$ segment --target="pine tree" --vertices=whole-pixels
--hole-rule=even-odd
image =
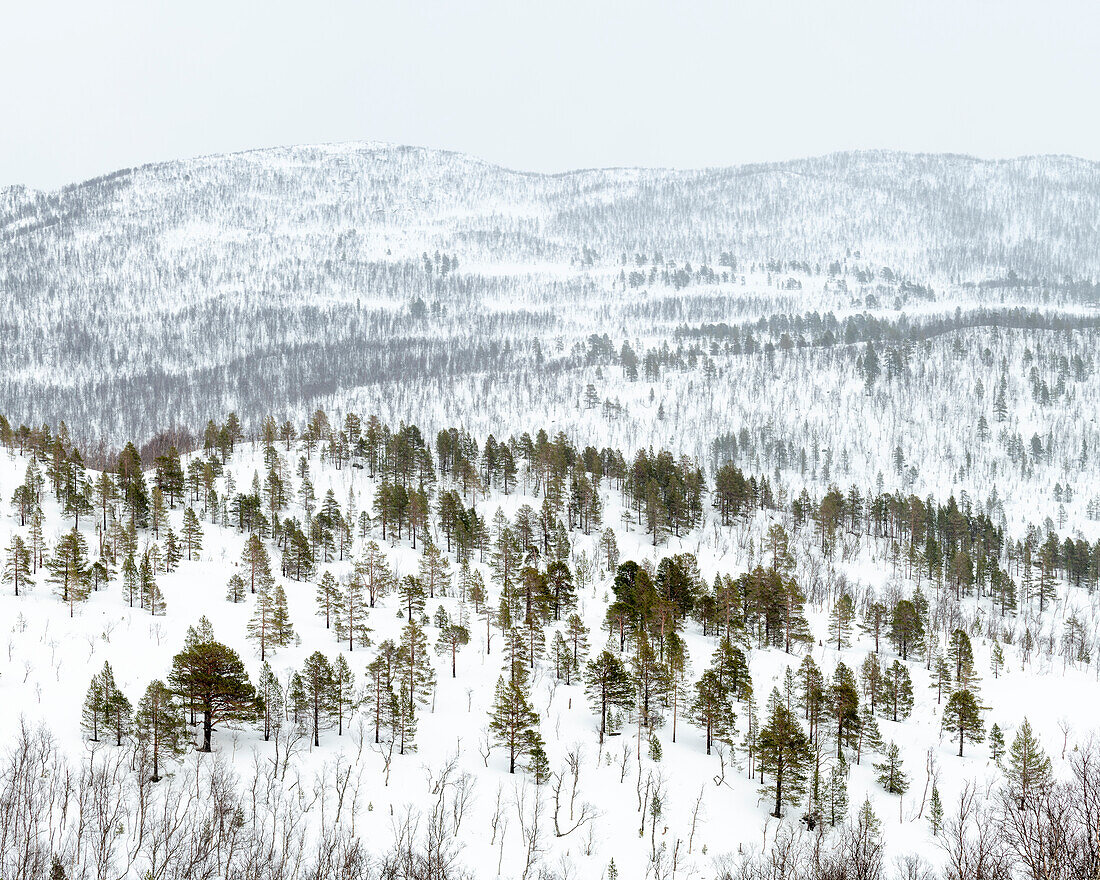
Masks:
[[[904,772],[899,749],[895,742],[891,742],[886,748],[884,762],[873,764],[879,784],[890,794],[904,794],[909,786],[909,778]]]
[[[190,506],[183,511],[183,524],[181,534],[182,541],[186,550],[188,562],[199,558],[199,554],[202,549],[203,532],[198,517]]]
[[[243,664],[235,651],[214,640],[207,621],[200,631],[191,630],[183,650],[174,656],[169,681],[170,688],[190,704],[194,711],[203,715],[203,738],[200,751],[210,752],[213,728],[219,723],[254,719],[259,708],[255,691],[249,680]]]
[[[182,709],[177,696],[170,691],[161,680],[153,680],[147,687],[134,715],[134,733],[143,765],[150,768],[150,781],[159,781],[162,762],[165,758],[179,757],[187,751],[188,746],[185,722]]]
[[[175,571],[182,557],[182,553],[179,547],[175,534],[171,528],[166,528],[165,542],[164,569],[165,573],[171,573]]]
[[[397,679],[397,662],[398,648],[392,640],[385,640],[379,646],[377,655],[367,666],[367,680],[365,685],[363,702],[371,714],[375,730],[375,742],[380,743],[382,730],[385,726],[391,702],[396,700],[394,686]]]
[[[952,632],[948,644],[948,658],[951,663],[955,686],[960,689],[969,690],[972,694],[977,694],[978,686],[978,678],[974,665],[974,658],[970,639],[964,630],[957,629]]]
[[[431,692],[435,684],[435,673],[429,658],[427,637],[423,629],[417,621],[413,620],[404,626],[396,658],[398,677],[407,689],[409,699],[416,705],[427,705],[430,700]]]
[[[848,766],[846,761],[842,757],[833,761],[825,791],[825,816],[830,826],[834,827],[843,823],[847,815],[848,803],[848,792],[847,788]]]
[[[306,727],[309,732],[315,747],[319,745],[319,732],[330,725],[332,715],[337,711],[333,700],[334,686],[334,672],[331,664],[318,650],[307,658],[299,675],[300,686],[296,694],[298,701],[295,711],[305,718]]]
[[[877,654],[869,653],[862,663],[860,672],[861,684],[864,700],[869,704],[869,708],[873,713],[883,703],[885,684],[883,672]]]
[[[97,674],[92,677],[85,699],[82,710],[81,729],[92,742],[99,742],[99,737],[105,726],[105,704],[102,674]]]
[[[326,629],[331,628],[334,617],[339,617],[342,605],[343,596],[336,579],[327,568],[323,573],[318,583],[316,593],[317,615],[324,617]]]
[[[369,609],[364,596],[364,584],[357,570],[353,571],[345,585],[343,595],[339,602],[339,616],[335,618],[334,630],[338,639],[347,640],[349,653],[353,651],[357,641],[363,646],[370,646],[369,634],[371,630],[367,623]]]
[[[259,646],[261,663],[265,660],[267,652],[273,648],[274,642],[273,626],[275,611],[275,602],[272,590],[264,585],[257,594],[253,614],[247,625],[247,633],[249,638],[257,642]]]
[[[588,630],[580,616],[574,612],[569,615],[566,622],[566,638],[570,646],[572,657],[572,670],[579,672],[584,662],[588,649]]]
[[[693,715],[706,732],[706,754],[710,756],[713,741],[717,739],[723,742],[730,742],[735,734],[734,723],[734,713],[731,706],[729,690],[724,685],[718,670],[711,668],[704,671],[696,685],[696,692],[692,707]]]
[[[782,816],[782,807],[784,803],[795,805],[800,801],[805,789],[808,767],[812,757],[809,741],[796,717],[786,706],[778,691],[774,688],[769,699],[768,720],[759,733],[759,756],[762,783],[766,774],[771,773],[774,792],[774,809],[772,815],[778,818]]]
[[[271,625],[271,643],[278,647],[286,647],[293,644],[295,637],[293,626],[290,620],[287,599],[282,584],[276,584],[273,594],[273,605]]]
[[[402,605],[407,609],[407,622],[412,622],[414,611],[418,613],[423,612],[426,604],[426,598],[424,586],[418,577],[411,575],[407,575],[400,581],[398,590]]]
[[[551,643],[550,656],[554,666],[554,675],[556,680],[563,681],[568,685],[572,670],[572,655],[569,645],[565,640],[560,630],[556,630]]]
[[[333,671],[331,702],[337,717],[338,735],[342,736],[345,718],[350,716],[359,703],[355,696],[355,676],[345,658],[341,653],[332,665]]]
[[[244,601],[247,587],[242,577],[235,573],[228,579],[226,595],[227,600],[233,603],[239,603]]]
[[[999,678],[1000,673],[1004,666],[1004,654],[1001,645],[995,641],[991,653],[991,666],[993,675],[995,679]]]
[[[510,678],[498,677],[493,708],[490,716],[489,729],[496,743],[509,751],[509,773],[515,773],[517,761],[530,755],[537,742],[538,716],[530,704],[525,671]]]
[[[466,627],[457,623],[449,622],[441,628],[440,635],[435,647],[436,652],[441,655],[450,654],[452,669],[452,678],[456,678],[457,654],[460,649],[470,642],[470,634]],[[560,639],[560,632],[556,636]]]
[[[851,742],[852,736],[859,728],[859,698],[854,675],[844,663],[838,663],[828,691],[828,698],[832,715],[836,722],[837,757],[841,757],[843,744]]]
[[[390,718],[389,727],[398,742],[399,754],[403,755],[408,751],[416,751],[417,715],[416,702],[410,692],[408,682],[403,680],[396,695],[391,694],[390,704]]]
[[[162,593],[156,580],[154,565],[150,553],[145,553],[142,558],[138,571],[138,578],[142,605],[149,610],[150,614],[154,616],[159,616],[165,614],[166,606]]]
[[[944,811],[939,791],[937,786],[933,783],[930,805],[929,822],[931,830],[934,836],[939,836],[943,829],[944,819]]]
[[[930,688],[937,692],[937,704],[941,703],[943,695],[950,693],[952,688],[952,666],[948,659],[937,652],[932,664]]]
[[[942,721],[943,730],[957,736],[959,743],[959,757],[963,756],[964,741],[979,742],[985,738],[984,727],[981,717],[981,708],[972,693],[964,688],[953,692],[945,706]]]
[[[249,535],[242,556],[242,565],[245,570],[245,580],[249,587],[251,593],[256,594],[259,590],[270,589],[274,584],[268,552],[259,535],[254,533]]]
[[[268,662],[263,662],[257,682],[256,692],[258,701],[262,707],[262,723],[265,741],[269,741],[272,733],[281,728],[285,710],[285,701],[282,687],[270,666]]]
[[[419,563],[419,578],[422,585],[427,589],[429,598],[435,598],[437,590],[441,595],[446,595],[452,576],[449,562],[440,552],[434,544],[428,543],[425,547]]]
[[[88,595],[88,574],[89,570],[86,541],[75,528],[61,536],[55,548],[54,555],[47,561],[48,579],[57,586],[57,592],[60,598],[69,605],[71,618],[75,613],[75,603],[84,601]]]
[[[871,713],[868,706],[864,705],[860,711],[860,725],[856,759],[857,766],[861,761],[863,752],[876,752],[882,750],[883,742],[878,723],[873,713]]]
[[[1021,724],[1009,751],[1009,758],[1006,773],[1010,792],[1020,809],[1024,808],[1029,799],[1039,794],[1051,784],[1052,778],[1051,762],[1035,736],[1029,721],[1025,718]]]
[[[370,607],[374,607],[378,599],[383,597],[393,588],[393,574],[387,564],[385,555],[376,542],[370,540],[364,549],[361,559],[355,563],[355,572],[359,577],[366,592]]]
[[[835,643],[838,651],[850,645],[850,637],[852,624],[855,614],[852,599],[848,594],[843,594],[830,612],[829,634],[830,640]]]
[[[909,716],[914,704],[914,699],[912,681],[908,670],[905,665],[895,659],[885,674],[886,703],[891,713],[891,720],[896,722]]]
[[[26,591],[33,583],[31,568],[31,555],[22,538],[14,534],[7,551],[7,555],[3,571],[3,582],[13,586],[15,596],[19,596],[22,591]]]
[[[116,745],[121,746],[123,738],[129,733],[132,708],[129,701],[117,686],[109,663],[105,663],[103,669],[94,676],[88,690],[83,708],[82,727],[92,741],[97,741],[101,732],[108,732],[116,738]]]
[[[1002,758],[1005,752],[1005,744],[1003,732],[998,724],[993,724],[990,730],[989,741],[991,756],[996,764],[1000,767]]]
[[[627,709],[633,706],[634,698],[634,688],[624,664],[609,650],[605,649],[586,666],[586,692],[600,719],[599,730],[599,737],[601,744],[608,732],[615,733],[614,709]]]
[[[897,602],[891,615],[889,634],[890,641],[894,647],[902,656],[903,661],[907,660],[910,652],[915,653],[920,650],[923,644],[925,632],[922,616],[914,601],[903,599]]]

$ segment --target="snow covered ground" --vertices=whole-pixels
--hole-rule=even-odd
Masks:
[[[596,719],[580,685],[555,681],[549,661],[540,661],[532,678],[532,698],[553,771],[561,771],[570,752],[579,756],[579,782],[573,812],[594,817],[566,836],[556,837],[550,819],[550,785],[534,786],[528,773],[508,774],[507,755],[498,748],[484,755],[493,691],[503,663],[499,631],[486,652],[484,624],[452,589],[425,608],[430,621],[442,605],[453,619],[470,619],[471,643],[458,654],[458,678],[450,676],[449,657],[433,656],[438,681],[429,708],[421,713],[416,752],[394,757],[387,784],[383,758],[375,751],[364,711],[338,736],[334,729],[323,731],[319,748],[299,739],[284,784],[303,787],[325,768],[350,768],[354,801],[343,816],[369,846],[388,847],[396,822],[410,807],[426,815],[437,797],[432,784],[453,756],[455,774],[470,773],[471,799],[456,835],[461,861],[481,877],[524,877],[530,850],[546,871],[577,878],[606,878],[612,860],[621,877],[670,876],[674,858],[677,876],[714,877],[726,859],[762,848],[782,824],[769,817],[770,797],[745,773],[743,753],[707,756],[701,729],[681,716],[673,744],[670,722],[658,731],[663,757],[652,761],[648,744],[632,725],[600,746]],[[151,678],[165,677],[189,627],[205,614],[219,639],[241,653],[254,683],[259,670],[258,648],[245,637],[253,597],[238,605],[225,601],[226,582],[239,567],[245,535],[206,521],[202,557],[158,578],[168,611],[159,617],[124,605],[118,580],[69,611],[39,572],[36,586],[18,599],[5,589],[0,604],[6,647],[0,655],[0,743],[12,743],[20,724],[46,724],[65,753],[79,762],[91,748],[80,730],[80,707],[91,676],[108,660],[122,689],[135,705]],[[923,663],[910,659],[916,705],[906,722],[879,721],[883,739],[897,743],[912,784],[905,796],[887,795],[876,782],[868,755],[849,772],[850,812],[869,797],[883,825],[888,854],[918,853],[935,863],[941,856],[928,822],[929,770],[934,775],[947,810],[965,782],[1000,783],[987,743],[968,747],[964,759],[940,733],[940,709]],[[1026,715],[1059,769],[1067,750],[1100,726],[1100,684],[1095,663],[1073,664],[1037,649],[1027,663],[1006,643],[1004,672],[995,680],[990,667],[990,644],[978,626],[973,640],[988,728],[997,722],[1009,742]],[[615,529],[622,560],[652,560],[681,550],[696,554],[704,578],[741,573],[767,556],[761,543],[770,519],[760,513],[748,527],[722,528],[711,514],[703,527],[658,547],[628,519],[616,492],[605,491],[605,524]],[[886,544],[865,538],[846,561],[823,562],[811,534],[793,542],[798,579],[819,570],[833,597],[842,578],[853,593],[909,587],[888,562]],[[283,680],[317,649],[332,659],[343,652],[361,683],[374,648],[345,649],[315,613],[315,584],[278,579],[285,587],[297,641],[270,659]],[[369,508],[375,485],[360,468],[336,468],[314,456],[309,465],[318,499],[331,487],[342,506],[353,496],[359,509]],[[827,677],[840,659],[856,671],[872,645],[864,635],[840,652],[828,644],[828,609],[824,603],[807,609],[816,642],[808,649]],[[273,747],[256,728],[219,728],[214,751],[240,770],[271,760]],[[1061,584],[1058,598],[1036,624],[1057,641],[1066,615],[1075,608],[1096,632],[1096,598]],[[749,653],[758,704],[803,658],[758,647]],[[593,652],[606,639],[605,614],[612,593],[606,573],[579,594],[577,608],[589,628]],[[371,640],[399,639],[403,620],[398,598],[390,595],[370,611]],[[247,487],[265,468],[260,446],[243,442],[229,462],[237,487]],[[695,676],[706,667],[716,642],[689,620],[685,634]],[[537,509],[542,499],[494,491],[476,503],[481,512],[513,514],[525,502]],[[0,454],[0,494],[9,499],[24,477],[26,456]],[[416,573],[419,553],[405,541],[383,545],[396,575]],[[50,543],[71,525],[50,496],[44,505]],[[183,780],[215,757],[192,754],[170,767]],[[657,822],[639,810],[646,786],[663,794]],[[596,537],[574,532],[572,554],[594,557]],[[0,545],[27,531],[9,514],[0,526]],[[95,516],[80,525],[91,547],[97,546]],[[346,577],[351,562],[319,566]],[[963,621],[978,613],[972,599],[961,607]],[[174,531],[181,530],[182,506],[170,513]],[[476,556],[496,604],[492,575]],[[545,804],[532,838],[535,801]],[[790,809],[785,822],[797,824],[800,810]],[[132,816],[123,822],[125,834],[133,832]],[[433,643],[439,631],[427,624]],[[884,661],[895,656],[883,645]]]

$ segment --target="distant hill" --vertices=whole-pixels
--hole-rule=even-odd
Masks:
[[[108,432],[140,432],[171,418],[191,419],[207,405],[272,395],[272,403],[304,400],[396,371],[415,371],[406,355],[426,333],[400,323],[409,303],[438,304],[453,325],[432,333],[498,341],[510,332],[561,333],[563,320],[578,330],[577,301],[598,302],[635,263],[700,267],[801,264],[811,274],[845,259],[931,285],[1014,276],[1031,279],[1089,279],[1100,273],[1100,164],[1058,155],[989,162],[963,156],[880,152],[844,153],[790,162],[688,171],[626,168],[547,174],[516,172],[456,153],[375,143],[269,149],[142,166],[45,193],[15,186],[0,191],[0,331],[8,369],[0,384],[0,411],[57,418],[76,406],[87,424],[102,424]],[[147,426],[137,416],[121,419],[122,400],[144,393],[159,410]],[[416,357],[439,358],[426,343]]]

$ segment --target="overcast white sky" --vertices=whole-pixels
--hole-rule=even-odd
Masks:
[[[283,144],[355,140],[381,140],[462,150],[516,168],[539,170],[615,165],[706,166],[789,158],[858,147],[963,152],[989,157],[1055,152],[1100,159],[1100,3],[1095,0],[907,0],[749,0],[650,2],[364,0],[263,0],[0,0],[0,182],[50,187],[143,162]]]

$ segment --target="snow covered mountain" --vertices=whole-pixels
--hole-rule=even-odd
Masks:
[[[336,399],[354,388],[501,371],[500,347],[513,367],[538,367],[594,332],[613,334],[613,346],[648,335],[664,341],[679,326],[864,306],[868,301],[899,314],[919,303],[987,302],[996,294],[956,289],[959,284],[994,283],[1029,306],[1053,296],[1069,303],[1095,302],[1100,233],[1094,222],[1100,200],[1100,165],[1061,156],[989,162],[958,156],[852,153],[785,163],[696,171],[613,169],[542,175],[511,171],[458,154],[374,143],[262,150],[126,169],[48,194],[10,186],[0,197],[0,342],[8,368],[0,381],[0,410],[17,419],[78,422],[98,440],[144,439],[170,423],[194,428],[233,407],[249,418],[274,410],[308,412],[321,398]]]

